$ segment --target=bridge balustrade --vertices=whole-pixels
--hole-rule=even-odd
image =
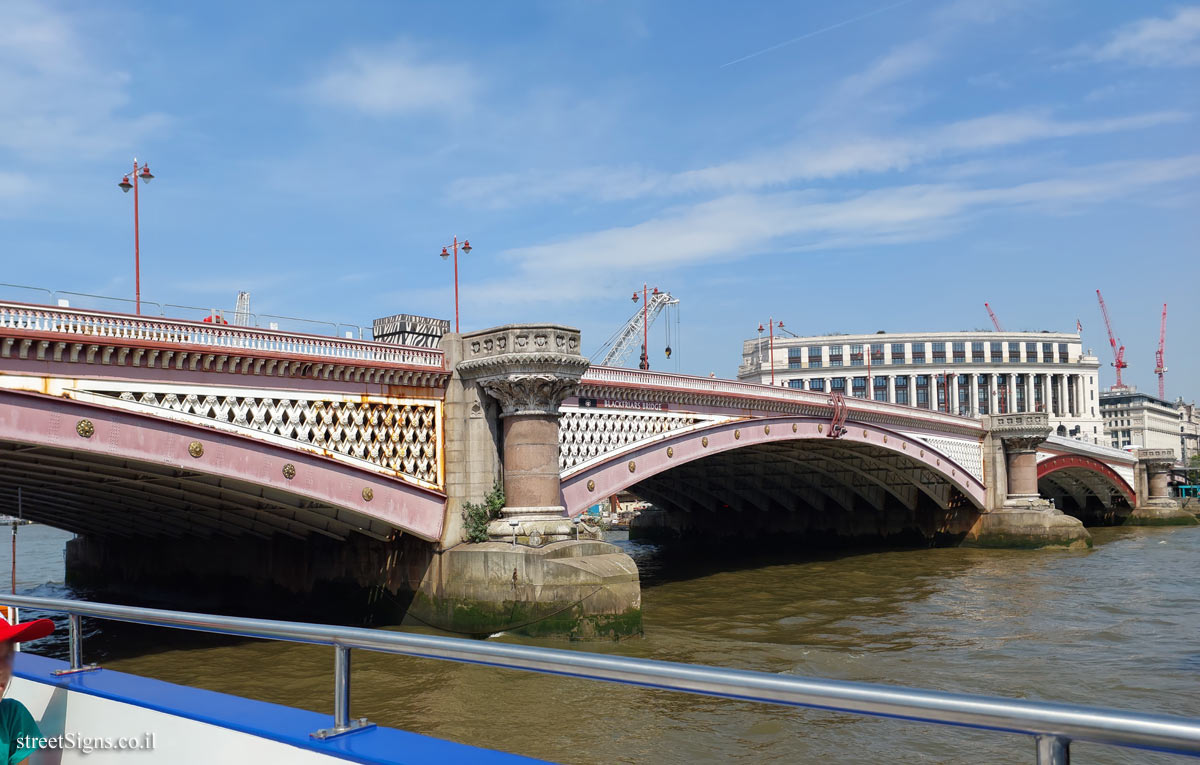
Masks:
[[[201,346],[236,350],[259,351],[356,361],[389,363],[443,369],[443,352],[437,349],[419,348],[352,339],[337,339],[320,336],[182,320],[173,320],[104,312],[0,302],[0,328],[90,337]]]

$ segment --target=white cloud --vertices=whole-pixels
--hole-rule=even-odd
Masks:
[[[0,150],[8,150],[23,159],[36,159],[41,163],[62,159],[99,156],[160,130],[168,121],[164,115],[153,113],[129,114],[129,74],[106,65],[112,51],[102,51],[75,27],[75,19],[39,3],[0,3]]]
[[[1142,19],[1120,28],[1107,43],[1096,47],[1079,48],[1076,52],[1085,58],[1102,62],[1119,62],[1137,66],[1156,67],[1192,66],[1200,64],[1200,7],[1194,6],[1178,9],[1172,17]]]
[[[351,49],[330,65],[325,72],[309,84],[308,91],[313,98],[324,103],[360,111],[373,116],[383,116],[442,110],[469,108],[479,82],[469,67],[460,63],[433,63],[439,56],[436,50],[431,53],[421,51],[412,43],[398,41],[390,45],[376,48],[359,47]]]
[[[885,138],[868,136],[821,144],[799,142],[765,151],[748,158],[675,173],[662,173],[633,168],[586,167],[563,173],[531,171],[457,180],[448,190],[452,198],[493,206],[560,201],[573,197],[605,201],[630,199],[653,195],[664,196],[703,193],[725,193],[783,187],[793,183],[899,171],[927,161],[994,150],[1036,141],[1141,129],[1188,120],[1186,113],[1168,111],[1094,120],[1058,120],[1044,114],[1028,112],[1001,113],[952,123],[908,136]]]
[[[591,232],[544,244],[511,250],[503,255],[513,261],[517,275],[512,281],[471,286],[473,296],[489,304],[510,305],[532,291],[566,301],[584,299],[596,292],[598,277],[617,283],[651,271],[684,268],[714,261],[735,261],[750,254],[783,247],[793,250],[824,250],[868,244],[936,239],[960,227],[971,215],[1025,207],[1043,213],[1062,213],[1113,199],[1141,194],[1151,187],[1200,176],[1200,154],[1159,160],[1114,162],[1091,166],[1057,176],[1009,186],[973,187],[949,183],[912,185],[881,189],[840,197],[792,191],[755,194],[737,193],[673,210],[638,224]]]

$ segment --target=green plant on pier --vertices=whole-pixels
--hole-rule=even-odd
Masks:
[[[505,495],[501,483],[497,479],[492,489],[484,498],[483,503],[476,503],[468,502],[463,504],[462,515],[464,522],[464,533],[468,542],[488,542],[488,535],[487,528],[490,521],[500,517],[500,512],[505,503]]]

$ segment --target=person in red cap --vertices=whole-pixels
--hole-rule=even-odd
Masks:
[[[31,714],[21,702],[14,699],[5,698],[0,701],[0,765],[26,765],[30,756],[37,750],[28,743],[41,737],[40,731]],[[6,691],[11,680],[16,643],[30,641],[52,634],[55,625],[50,619],[38,619],[34,621],[11,625],[0,620],[0,695]]]

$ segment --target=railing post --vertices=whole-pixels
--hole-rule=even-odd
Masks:
[[[1069,751],[1070,740],[1064,737],[1048,734],[1036,735],[1037,757],[1037,765],[1069,765],[1070,758]]]
[[[53,671],[51,674],[58,676],[93,671],[100,668],[97,664],[84,665],[82,658],[82,618],[79,614],[69,613],[68,617],[69,623],[68,645],[70,668]]]
[[[78,670],[82,668],[82,638],[81,617],[76,614],[69,614],[69,654],[70,668],[73,670]]]
[[[313,738],[324,740],[350,733],[376,727],[364,717],[350,720],[351,685],[351,664],[350,647],[334,643],[335,655],[334,678],[334,727],[319,730],[309,734]]]
[[[349,728],[350,692],[350,648],[338,644],[335,648],[335,694],[334,705],[335,729],[341,730]]]

